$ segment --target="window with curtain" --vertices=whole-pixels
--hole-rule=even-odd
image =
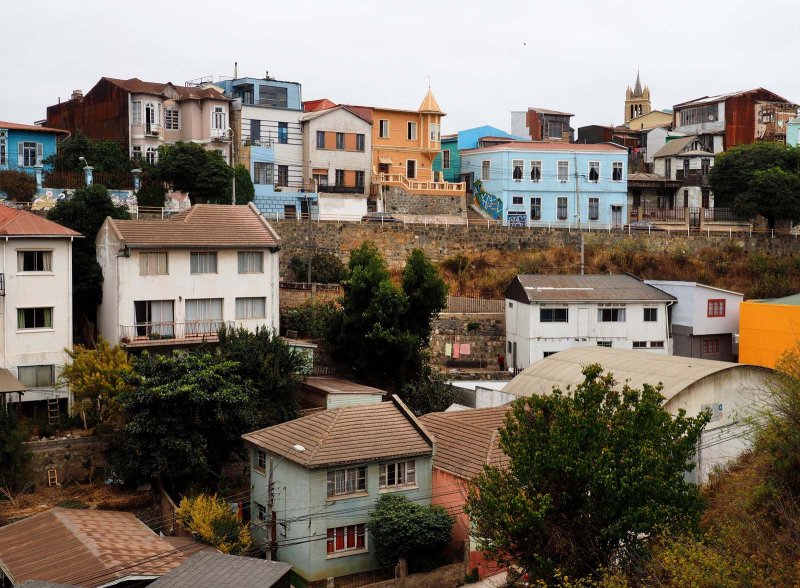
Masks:
[[[257,251],[240,251],[238,254],[238,273],[263,273],[263,252]]]
[[[173,300],[155,300],[151,301],[135,301],[134,303],[136,330],[136,337],[151,337],[170,338],[174,337],[174,304]]]
[[[589,220],[599,220],[599,198],[589,198]]]
[[[168,256],[167,252],[139,252],[140,268],[140,275],[168,275]]]
[[[568,181],[569,171],[569,161],[557,161],[557,175],[558,181],[563,183]]]
[[[222,321],[223,299],[187,299],[185,304],[186,328],[187,334],[216,333],[222,325]]]
[[[536,182],[541,181],[542,175],[541,171],[542,165],[542,161],[530,161],[531,170],[530,175],[531,181]]]
[[[265,185],[273,185],[273,180],[274,170],[273,163],[263,162],[254,162],[254,184]]]
[[[52,271],[52,251],[18,251],[18,272],[48,272]]]
[[[589,161],[588,180],[591,182],[598,182],[600,177],[600,161]]]
[[[53,307],[39,307],[35,308],[18,308],[18,329],[31,329],[52,328],[53,324],[52,315],[53,311]]]
[[[567,220],[567,197],[557,197],[557,216],[558,220]]]
[[[329,470],[327,473],[327,496],[334,496],[366,491],[366,466],[354,467],[335,470]]]
[[[217,252],[190,252],[190,272],[193,274],[217,273]]]
[[[236,307],[235,311],[236,319],[258,319],[265,318],[266,314],[266,297],[244,297],[242,298],[236,298]]]
[[[512,177],[514,181],[522,181],[523,175],[523,160],[512,160]]]
[[[26,388],[41,388],[54,386],[55,382],[55,365],[33,365],[31,366],[19,366],[17,378]]]

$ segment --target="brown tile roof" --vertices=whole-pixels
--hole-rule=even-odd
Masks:
[[[516,276],[506,291],[506,297],[523,302],[561,302],[594,301],[606,302],[675,301],[674,297],[653,286],[645,283],[637,278],[627,274],[609,275],[562,275],[522,274]],[[520,286],[524,293],[526,300],[520,300]]]
[[[500,450],[498,429],[504,426],[508,406],[501,407],[426,414],[419,419],[433,435],[436,443],[436,450],[433,463],[435,467],[465,479],[471,479],[482,472],[484,464],[499,467],[506,467],[510,459]]]
[[[54,508],[45,512],[0,528],[0,559],[3,569],[16,585],[31,579],[71,584],[92,588],[129,576],[159,576],[172,569],[204,545],[199,543],[193,544],[186,549],[176,550],[132,514],[124,512]]]
[[[36,132],[49,132],[59,134],[69,134],[69,131],[61,129],[57,129],[48,127],[33,125],[29,125],[4,121],[0,121],[0,129],[18,130]]]
[[[274,586],[289,574],[293,566],[288,563],[217,553],[198,553],[150,585],[153,588],[269,588]]]
[[[286,459],[310,469],[350,463],[361,463],[389,459],[427,455],[432,454],[433,440],[431,436],[403,403],[394,395],[392,401],[328,410],[243,435],[245,440],[278,456],[283,455],[293,444],[299,444],[306,448],[304,452],[290,451],[286,454]]]
[[[304,380],[302,385],[316,392],[324,394],[367,394],[385,396],[386,391],[352,381],[341,378],[322,376],[311,376]]]
[[[54,237],[83,237],[80,233],[48,220],[30,212],[5,205],[0,205],[0,236]]]
[[[281,239],[252,203],[246,206],[199,204],[170,218],[159,220],[117,220],[109,218],[106,220],[123,244],[131,248],[181,248],[185,247],[208,248],[279,248]]]
[[[174,88],[180,100],[191,100],[214,99],[218,100],[229,101],[226,97],[217,90],[213,88],[205,88],[178,86],[168,83],[149,82],[143,81],[137,78],[132,78],[127,80],[105,77],[106,80],[132,93],[141,93],[159,95],[164,95],[166,86],[170,85]]]

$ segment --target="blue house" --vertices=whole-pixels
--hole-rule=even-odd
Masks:
[[[18,170],[34,174],[38,166],[44,166],[44,160],[56,153],[58,140],[70,135],[68,131],[44,127],[0,121],[0,170]]]
[[[232,106],[233,111],[239,110],[238,123],[232,115],[236,147],[236,162],[248,166],[255,189],[254,203],[267,218],[295,218],[299,215],[307,217],[315,216],[318,209],[318,199],[312,185],[304,183],[303,164],[303,138],[301,117],[304,113],[302,103],[301,86],[298,82],[281,81],[268,77],[262,79],[247,77],[220,81],[216,85],[222,88],[226,96],[237,100]]]
[[[451,182],[462,182],[460,151],[479,148],[483,142],[482,139],[487,139],[487,142],[496,142],[497,139],[524,140],[524,138],[515,136],[493,126],[486,125],[464,130],[452,135],[445,135],[441,137],[441,154],[433,161],[432,171],[442,173],[444,181]]]
[[[800,117],[796,118],[790,119],[786,126],[787,128],[787,144],[791,146],[800,146]]]
[[[574,225],[579,222],[584,225],[621,226],[627,217],[627,148],[612,143],[594,144],[575,144],[555,142],[523,142],[514,141],[461,152],[461,174],[473,174],[476,199],[493,217],[513,226],[561,226]]]

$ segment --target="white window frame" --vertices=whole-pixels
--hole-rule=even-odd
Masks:
[[[262,319],[266,318],[266,297],[237,297],[235,300],[235,316],[236,320],[241,320]]]
[[[52,273],[53,250],[17,250],[17,273],[27,274]],[[42,269],[24,269],[25,261],[25,255],[33,255],[35,267],[41,266]]]
[[[267,461],[267,454],[264,449],[256,448],[253,453],[253,469],[261,471],[266,471]]]
[[[165,121],[165,126],[164,124],[166,130],[174,130],[179,131],[181,126],[181,112],[179,108],[173,108],[166,108],[164,117]]]
[[[521,195],[512,195],[512,205],[519,206],[525,205],[524,204],[524,197]]]
[[[532,182],[542,182],[542,160],[530,160],[530,177]],[[536,179],[533,178],[533,170],[538,168],[538,178]]]
[[[531,198],[530,205],[530,217],[532,221],[536,221],[541,220],[542,210],[542,198],[539,196],[535,196]],[[534,216],[534,207],[538,210],[538,214]]]
[[[390,126],[389,119],[379,119],[379,138],[389,138],[390,134]]]
[[[442,149],[442,170],[450,169],[451,163],[451,153],[449,149]]]
[[[599,204],[600,200],[599,197],[590,197],[588,200],[588,220],[599,220],[599,210],[600,206]]]
[[[407,121],[407,140],[412,141],[416,141],[418,136],[417,133],[417,122],[411,121]]]
[[[368,551],[368,535],[365,522],[356,524],[326,529],[326,553],[327,557],[338,557],[344,555],[363,553]],[[347,547],[347,532],[349,527],[355,527],[354,535],[355,539],[355,544],[351,547]],[[336,540],[340,535],[344,535],[344,541],[345,547],[341,549],[336,549]],[[363,537],[363,546],[359,547],[358,542],[359,536]],[[332,542],[333,548],[329,551],[327,545]],[[361,529],[364,533],[358,533]]]
[[[168,252],[160,251],[143,251],[139,253],[139,276],[165,275],[169,275],[169,256]]]
[[[598,323],[622,323],[626,322],[626,308],[623,306],[609,306],[605,307],[601,306],[598,310]]]
[[[52,307],[21,307],[17,309],[17,331],[30,331],[34,330],[36,331],[53,330],[54,320],[53,314],[54,308]],[[21,316],[19,312],[23,312],[27,310],[34,310],[34,326],[29,327],[20,325],[20,320]],[[35,319],[36,311],[42,311],[42,320],[43,326],[35,326]],[[48,315],[49,310],[49,327],[46,323],[48,322],[46,319]]]
[[[624,169],[623,162],[619,161],[614,161],[616,162],[612,162],[612,181],[619,182],[624,181]],[[616,178],[616,171],[619,170],[619,179]]]
[[[41,165],[43,160],[43,144],[35,141],[20,141],[18,144],[18,167],[33,167],[37,165]]]
[[[569,160],[558,160],[557,163],[557,178],[559,182],[564,183],[568,182],[569,178]],[[562,168],[565,172],[562,177]]]
[[[588,161],[587,176],[587,181],[593,183],[598,183],[600,179],[601,167],[601,162],[596,160]],[[597,175],[596,179],[591,179],[591,173],[593,168],[596,168]]]
[[[146,162],[152,165],[156,164],[158,160],[158,151],[156,147],[150,146],[146,148],[145,154],[145,158]]]
[[[132,145],[131,148],[131,158],[134,159],[142,159],[142,147],[139,145]]]
[[[559,196],[556,203],[557,205],[557,220],[567,220],[569,215],[569,199],[564,196]],[[561,215],[561,211],[563,208],[563,215]]]
[[[489,181],[491,178],[491,160],[483,160],[481,163],[481,181]]]
[[[429,134],[431,142],[440,142],[440,125],[437,123],[429,123]]]
[[[388,490],[408,488],[412,488],[417,486],[416,470],[416,460],[403,460],[383,463],[379,465],[379,490]],[[394,477],[393,482],[389,482],[390,474]]]
[[[222,106],[215,106],[211,113],[211,127],[212,131],[224,131],[228,128],[227,119],[227,114]]]
[[[333,498],[343,496],[351,496],[368,492],[367,477],[367,466],[356,466],[353,467],[329,469],[327,472],[326,485],[326,494],[327,498]]]
[[[147,110],[152,110],[151,125],[156,127],[160,126],[161,112],[161,104],[157,102],[149,101],[144,104],[143,112],[142,110],[143,118],[143,124],[147,125],[146,124],[146,116]]]
[[[141,100],[135,100],[131,102],[131,125],[138,126],[143,126],[143,108]]]
[[[511,166],[512,168],[512,174],[511,174],[513,181],[517,182],[521,182],[524,177],[524,160],[520,159],[514,159]],[[515,174],[518,168],[519,172],[519,178],[515,178]]]

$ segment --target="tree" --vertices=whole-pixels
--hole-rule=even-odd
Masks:
[[[254,200],[255,193],[255,189],[249,172],[245,166],[241,164],[237,164],[233,169],[233,177],[235,181],[236,197],[234,202],[238,205],[245,205]],[[226,194],[228,203],[232,201],[232,185],[229,185]]]
[[[307,360],[303,354],[293,349],[272,331],[264,327],[258,327],[254,333],[242,328],[224,327],[219,332],[219,353],[223,359],[235,364],[234,372],[243,383],[248,391],[248,400],[255,427],[265,427],[295,418],[297,413],[296,390],[307,369]]]
[[[0,192],[4,192],[8,198],[16,202],[30,202],[36,193],[37,188],[35,176],[26,172],[15,170],[4,170],[0,172]]]
[[[429,366],[426,366],[424,374],[417,380],[404,385],[400,393],[401,398],[418,417],[432,412],[443,412],[455,402],[456,398],[453,387],[441,373],[433,373]]]
[[[500,447],[511,460],[507,468],[487,467],[470,485],[466,511],[471,519],[480,548],[500,564],[515,564],[534,579],[553,579],[558,572],[573,577],[597,576],[599,570],[613,563],[623,566],[640,554],[651,539],[660,532],[672,533],[695,529],[702,509],[697,487],[683,480],[685,472],[694,468],[691,463],[697,442],[710,414],[706,413],[692,419],[682,411],[674,418],[665,411],[659,389],[646,384],[641,391],[624,386],[619,392],[611,374],[603,374],[599,364],[584,367],[584,382],[571,391],[554,390],[550,395],[525,398],[514,402],[500,435]]]
[[[154,169],[154,176],[163,181],[171,183],[174,189],[188,193],[193,203],[207,203],[230,204],[229,190],[234,171],[218,152],[205,149],[201,144],[179,142],[175,144],[160,147],[158,161]]]
[[[430,338],[432,322],[446,306],[448,289],[437,268],[429,259],[422,249],[414,249],[408,259],[403,272],[402,287],[408,298],[409,304],[407,319],[407,327],[419,337],[421,341],[427,342]]]
[[[384,494],[378,499],[375,510],[370,513],[367,528],[376,550],[376,555],[381,565],[390,565],[395,563],[401,558],[405,558],[411,567],[417,568],[435,560],[441,551],[451,540],[454,520],[443,507],[438,505],[424,506],[412,501],[400,494]]]
[[[211,496],[204,494],[191,498],[183,497],[176,511],[177,522],[203,541],[217,548],[223,553],[238,554],[249,550],[252,544],[248,528],[242,524],[226,502],[215,494]]]
[[[72,246],[73,267],[72,272],[73,298],[75,306],[92,321],[96,311],[96,306],[102,302],[102,271],[96,259],[95,238],[105,219],[110,216],[115,219],[130,219],[126,206],[114,204],[106,188],[97,184],[77,189],[69,200],[59,201],[48,214],[48,219],[70,228],[82,234],[83,238],[74,240]]]
[[[28,467],[30,460],[30,453],[24,444],[25,438],[16,418],[10,415],[3,405],[0,409],[0,487],[4,493],[22,491],[28,479]]]
[[[794,221],[800,218],[800,174],[789,172],[776,166],[765,170],[758,170],[753,173],[746,191],[736,196],[733,206],[734,211],[751,219],[760,214],[770,221],[770,225],[774,226],[775,220],[782,219]]]
[[[238,364],[221,356],[204,351],[185,353],[175,352],[167,356],[143,354],[134,361],[134,372],[129,380],[133,390],[119,395],[119,402],[127,419],[118,448],[113,455],[113,466],[117,475],[129,483],[158,480],[182,490],[192,483],[200,485],[219,475],[223,462],[228,459],[232,451],[241,449],[241,434],[254,428],[256,415],[252,411],[247,390],[237,372]]]
[[[311,282],[328,284],[339,283],[347,278],[347,270],[344,265],[334,253],[314,253],[311,257]],[[308,275],[309,255],[305,256],[293,256],[289,263],[289,270],[293,273],[295,281],[302,282],[308,282]]]
[[[73,172],[81,172],[85,165],[91,165],[96,171],[105,172],[127,172],[137,165],[131,161],[128,155],[127,148],[116,142],[108,140],[94,141],[78,129],[74,134],[60,143],[57,152],[46,159],[45,164],[53,167],[56,171]],[[86,161],[81,160],[82,156]]]
[[[60,378],[67,384],[82,414],[89,413],[100,421],[114,425],[119,415],[118,396],[131,390],[128,380],[133,372],[126,352],[118,346],[113,347],[100,336],[93,350],[76,344],[72,350],[65,350],[72,361],[63,367]]]

